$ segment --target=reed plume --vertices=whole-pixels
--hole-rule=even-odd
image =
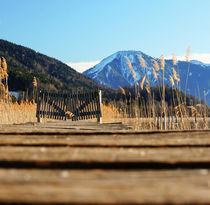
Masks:
[[[147,74],[145,74],[142,79],[140,85],[140,86],[143,91],[143,87],[146,77]]]
[[[160,62],[161,66],[161,70],[163,70],[163,85],[162,100],[162,104],[163,112],[162,110],[164,117],[166,113],[165,100],[165,81],[164,83],[165,77],[164,78],[165,72],[165,62],[163,54],[162,53]]]
[[[188,62],[188,68],[186,80],[185,87],[185,105],[186,103],[186,97],[187,85],[189,76],[190,64],[190,59],[189,61],[190,55],[190,46],[189,44],[187,49],[186,56],[186,62]]]
[[[158,79],[157,73],[156,72],[154,68],[152,66],[153,74],[155,81],[159,80]]]
[[[175,69],[175,68],[172,67],[173,75],[173,79],[177,81],[179,84],[180,80],[180,79]]]
[[[169,80],[173,88],[174,84],[175,85],[173,77],[170,75],[169,76]]]
[[[126,58],[128,67],[131,71],[133,75],[133,79],[135,80],[136,78],[136,74],[135,70],[134,70],[132,65],[128,57],[127,56],[123,56]]]
[[[173,65],[176,66],[177,65],[177,61],[174,53],[172,53],[172,57]]]
[[[146,65],[146,63],[144,59],[141,55],[137,55],[139,56],[140,66],[144,68],[148,67]]]
[[[189,44],[187,49],[186,56],[186,62],[189,62],[190,61],[189,57],[190,59],[190,51],[191,49]]]
[[[156,71],[159,71],[159,66],[156,60],[152,59],[154,60],[152,60],[154,64],[153,65]]]
[[[35,76],[33,79],[33,87],[36,88],[38,84],[37,85],[37,80]]]
[[[128,57],[127,56],[123,56],[126,58],[127,64],[129,69],[132,70],[133,68],[133,67]]]
[[[1,64],[4,71],[7,71],[7,65],[6,60],[3,56],[2,58],[2,60]]]
[[[1,95],[2,99],[7,99],[8,95],[8,81],[7,66],[6,59],[3,57],[1,57],[0,60],[0,81],[1,87],[0,85]]]
[[[165,62],[163,54],[162,53],[160,61],[161,69],[162,70],[164,70],[165,66]]]
[[[122,94],[126,96],[126,93],[124,89],[120,86],[119,85],[120,91],[121,89]]]
[[[130,70],[132,71],[133,78],[135,81],[136,77],[136,73],[134,69]]]
[[[145,87],[146,90],[149,95],[150,93],[151,95],[150,86],[148,83]]]

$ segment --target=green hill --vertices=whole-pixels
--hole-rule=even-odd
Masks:
[[[105,87],[98,84],[89,78],[84,76],[65,64],[60,61],[37,52],[33,50],[4,40],[0,40],[0,55],[6,58],[8,66],[8,71],[9,77],[8,82],[10,91],[24,91],[27,89],[31,90],[32,86],[33,77],[36,77],[38,81],[38,85],[42,88],[59,91],[59,90],[66,91],[70,90],[73,88],[80,88],[82,87],[88,89],[99,88],[106,91]]]

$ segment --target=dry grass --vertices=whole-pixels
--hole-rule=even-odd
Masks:
[[[37,121],[36,116],[36,104],[28,103],[23,102],[23,103],[20,104],[16,103],[7,103],[1,102],[0,105],[0,116],[1,116],[0,120],[0,124],[11,124],[18,123],[16,124],[30,122],[35,122]]]
[[[119,120],[120,115],[121,116],[117,109],[117,108],[110,104],[111,105],[108,105],[102,104],[102,119],[103,123],[109,123],[118,122],[122,120]]]

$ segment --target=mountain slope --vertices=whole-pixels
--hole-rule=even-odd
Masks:
[[[147,73],[147,78],[152,86],[156,86],[158,84],[162,84],[162,70],[157,71],[158,79],[156,82],[154,78],[152,69],[153,65],[153,60],[155,60],[160,64],[160,60],[147,55],[140,51],[119,51],[101,61],[101,62],[83,73],[85,75],[92,79],[96,82],[109,87],[116,88],[127,86],[133,86],[135,82],[141,83],[140,82],[143,76]],[[206,94],[207,100],[210,104],[210,66],[201,63],[195,62],[190,64],[190,69],[188,82],[187,89],[187,93],[189,92],[193,95],[200,96],[204,99],[203,92],[206,88]],[[178,66],[174,66],[178,74],[179,73],[181,81],[181,87],[182,91],[185,91],[185,84],[187,76],[188,64],[187,62],[179,61]],[[174,67],[171,60],[165,60],[165,76],[164,80],[166,85],[170,85],[169,76],[173,76],[173,70],[170,68]],[[128,57],[136,73],[136,79],[134,80],[132,72],[128,68],[127,61],[125,57],[126,56]],[[140,64],[139,60],[139,56],[143,57],[148,68],[143,68]]]
[[[25,90],[32,87],[32,81],[34,76],[37,77],[40,87],[47,89],[56,90],[69,90],[73,88],[83,87],[88,89],[100,87],[100,88],[104,89],[104,87],[96,83],[90,79],[77,72],[70,67],[63,63],[55,59],[39,53],[33,50],[4,40],[0,40],[0,55],[6,58],[8,66],[9,82],[8,81],[10,91]]]

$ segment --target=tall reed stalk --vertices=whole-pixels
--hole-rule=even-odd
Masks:
[[[185,95],[184,102],[186,106],[186,96],[187,92],[186,94],[187,90],[187,87],[189,75],[190,67],[190,46],[189,44],[187,49],[186,56],[186,62],[188,62],[188,67],[186,79],[185,86]]]

